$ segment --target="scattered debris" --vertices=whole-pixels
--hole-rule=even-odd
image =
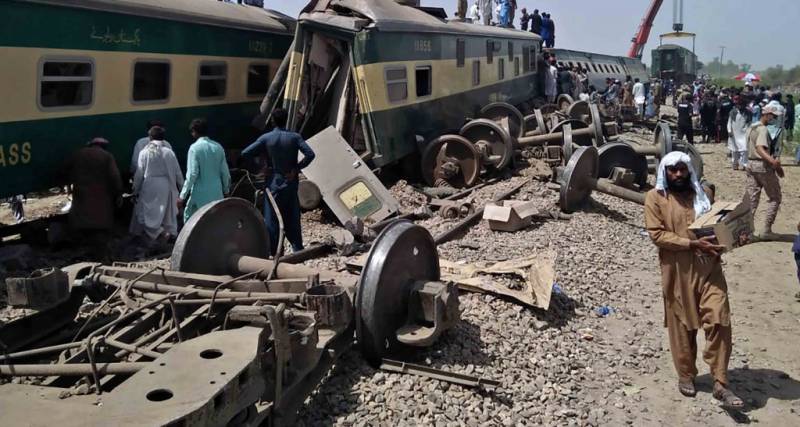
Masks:
[[[464,374],[450,372],[426,366],[386,359],[383,359],[380,369],[385,371],[399,373],[416,375],[473,388],[494,389],[499,388],[501,384],[499,381],[491,380]]]
[[[539,213],[533,202],[522,201],[518,200],[507,200],[488,204],[484,209],[483,219],[487,220],[490,228],[495,231],[501,231],[512,232],[520,230],[531,225],[533,217]]]
[[[371,223],[378,222],[398,213],[399,204],[364,162],[333,127],[329,127],[306,141],[317,154],[316,160],[303,170],[303,174],[318,187],[322,194],[323,200],[343,225],[354,216]]]
[[[466,291],[492,294],[511,298],[523,304],[545,310],[549,309],[555,274],[554,266],[555,260],[555,254],[546,253],[515,260],[505,261],[493,264],[482,263],[466,264],[455,263],[445,260],[440,260],[440,265],[442,269],[442,279],[452,281],[458,284],[459,288]],[[513,289],[496,282],[497,276],[510,274],[523,281],[521,289]]]

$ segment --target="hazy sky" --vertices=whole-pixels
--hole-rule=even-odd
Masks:
[[[760,2],[749,0],[684,0],[684,31],[697,33],[696,52],[702,61],[709,62],[720,55],[720,46],[726,46],[723,61],[730,59],[737,63],[751,63],[758,69],[782,63],[787,68],[800,63],[800,42],[791,38],[800,23],[800,0],[775,0]],[[556,22],[556,47],[621,55],[626,55],[631,41],[651,0],[517,0],[518,6],[550,12]],[[672,0],[665,0],[653,27],[648,45],[645,49],[645,61],[649,63],[650,50],[659,44],[659,34],[672,31],[673,13]],[[277,10],[292,16],[297,16],[301,8],[307,3],[303,0],[265,0],[266,7]],[[451,17],[454,13],[456,0],[422,0],[422,5],[444,7]],[[691,49],[691,39],[670,40],[664,41],[681,44]]]

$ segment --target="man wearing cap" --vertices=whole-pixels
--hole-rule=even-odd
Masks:
[[[93,252],[92,256],[96,260],[108,261],[108,245],[110,238],[109,234],[114,224],[114,214],[115,204],[119,203],[122,190],[122,183],[119,170],[114,157],[107,151],[108,139],[97,137],[72,155],[67,161],[64,172],[67,182],[73,186],[72,195],[73,195],[72,206],[69,212],[69,223],[71,228],[85,240],[89,242]]]
[[[688,397],[696,396],[695,379],[698,373],[696,366],[697,347],[696,336],[699,329],[703,329],[707,341],[702,358],[709,366],[714,379],[713,396],[729,408],[742,408],[744,403],[728,387],[727,371],[732,347],[732,337],[727,287],[721,263],[720,253],[723,247],[716,244],[714,236],[698,237],[688,228],[696,219],[711,209],[711,202],[702,187],[688,155],[681,152],[672,152],[663,158],[658,168],[655,188],[647,193],[645,203],[645,219],[647,231],[659,251],[665,319],[673,362],[678,375],[678,391]]]
[[[779,136],[771,134],[769,127],[777,125],[784,114],[783,108],[776,104],[768,104],[762,110],[760,120],[753,125],[747,132],[748,158],[746,188],[745,198],[749,198],[751,208],[754,216],[758,206],[762,188],[767,195],[768,201],[763,234],[768,235],[772,233],[772,228],[779,209],[782,198],[779,178],[783,178],[784,172],[779,159],[780,145]]]

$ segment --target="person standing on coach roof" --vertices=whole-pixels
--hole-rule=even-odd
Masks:
[[[552,47],[548,45],[550,37],[550,22],[549,15],[543,11],[542,15],[541,28],[540,36],[542,37],[544,46],[547,48]]]
[[[206,204],[223,199],[228,192],[231,179],[223,147],[218,143],[207,137],[208,129],[207,122],[203,119],[194,119],[190,125],[190,132],[195,141],[190,147],[187,156],[187,169],[185,182],[178,200],[178,208],[184,208],[184,223],[188,222],[191,216],[199,209]]]
[[[688,155],[681,152],[673,152],[664,157],[658,168],[655,188],[647,193],[645,203],[645,220],[648,233],[659,250],[662,290],[664,302],[665,324],[668,330],[670,350],[678,378],[678,391],[686,397],[696,396],[695,379],[698,373],[696,366],[697,348],[696,335],[700,328],[704,329],[706,345],[702,358],[709,365],[714,382],[713,397],[721,401],[724,408],[741,409],[744,402],[728,388],[728,368],[732,347],[732,334],[727,286],[721,262],[720,252],[724,247],[716,245],[714,235],[698,238],[688,228],[696,219],[711,209],[711,202],[702,187]]]
[[[521,10],[520,25],[520,29],[523,31],[528,31],[529,22],[531,16],[527,13],[527,9],[523,7]]]
[[[542,28],[542,17],[539,13],[539,9],[535,9],[533,13],[530,18],[531,22],[531,32],[541,36]]]
[[[280,212],[284,224],[285,234],[295,252],[303,249],[299,199],[298,198],[298,176],[301,170],[308,166],[315,158],[315,154],[299,134],[285,129],[289,115],[284,109],[278,108],[272,112],[272,120],[274,127],[272,131],[263,135],[241,152],[242,156],[247,159],[252,159],[257,156],[266,155],[269,169],[267,183],[267,189],[273,196]],[[279,224],[270,202],[266,200],[264,206],[265,221],[270,238],[270,254],[275,255],[278,247],[279,229]],[[298,152],[303,153],[303,159],[298,162]]]

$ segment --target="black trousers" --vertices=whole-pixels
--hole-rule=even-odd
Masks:
[[[678,140],[682,140],[685,135],[688,142],[694,145],[694,132],[693,128],[690,124],[689,126],[678,126],[677,136]]]

